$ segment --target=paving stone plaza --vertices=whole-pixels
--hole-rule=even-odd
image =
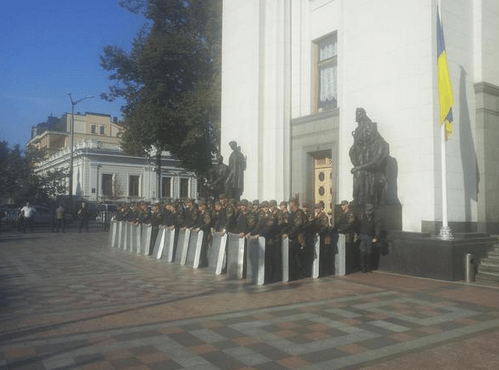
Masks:
[[[106,232],[56,234],[37,230],[32,234],[7,233],[0,236],[0,369],[129,369],[189,369],[193,370],[242,369],[497,369],[499,365],[499,289],[380,273],[364,274],[358,273],[345,276],[282,282],[262,286],[250,285],[246,280],[227,280],[225,275],[218,276],[203,269],[194,269],[110,248]]]

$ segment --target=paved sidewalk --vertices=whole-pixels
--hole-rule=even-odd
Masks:
[[[499,289],[378,273],[350,275],[344,278],[307,279],[290,283],[278,283],[258,288],[243,281],[230,281],[213,275],[202,269],[195,270],[107,248],[107,234],[102,232],[57,234],[37,232],[31,234],[0,234],[0,369],[129,369],[201,369],[260,369],[495,369],[499,368]]]

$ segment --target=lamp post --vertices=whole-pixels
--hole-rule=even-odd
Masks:
[[[97,167],[97,177],[96,181],[97,179],[96,194],[96,200],[98,203],[99,199],[99,178],[100,176],[99,171],[101,167],[102,169],[102,165],[100,164],[98,164]]]
[[[78,100],[74,101],[72,97],[72,93],[68,93],[69,96],[71,101],[72,107],[72,117],[70,133],[70,157],[69,180],[69,193],[70,199],[72,202],[73,196],[73,155],[74,135],[74,107],[80,102],[86,99],[92,98],[95,96],[91,95],[85,96],[85,97]]]

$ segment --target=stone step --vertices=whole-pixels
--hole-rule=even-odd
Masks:
[[[480,279],[478,280],[491,281],[495,281],[499,282],[499,272],[493,272],[481,271],[477,273],[475,277],[475,280]]]
[[[486,266],[496,266],[499,270],[499,259],[493,259],[489,257],[490,258],[485,258],[481,260],[479,266],[485,265]]]
[[[481,285],[486,286],[499,287],[499,281],[484,279],[477,275],[475,279],[475,283]]]
[[[480,262],[482,261],[499,262],[499,256],[494,256],[488,255],[487,257],[480,260]]]
[[[478,272],[481,273],[486,273],[497,274],[499,277],[499,266],[493,265],[486,265],[482,264],[478,266]]]

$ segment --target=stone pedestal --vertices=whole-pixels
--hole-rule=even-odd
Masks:
[[[468,234],[456,234],[454,240],[441,240],[435,237],[431,237],[429,233],[418,233],[390,231],[387,236],[388,246],[386,255],[382,255],[376,248],[373,254],[373,266],[379,270],[407,275],[451,281],[464,280],[464,257],[466,253],[472,253],[479,258],[485,257],[488,251],[492,250],[498,239],[485,234],[474,233]]]
[[[393,230],[402,231],[402,205],[384,205],[378,207],[375,212],[375,213],[380,220],[382,224],[382,228],[385,230]],[[352,209],[358,217],[362,214],[363,208],[359,206],[354,206]],[[341,213],[341,209],[340,206],[336,206],[336,210],[337,214]]]

